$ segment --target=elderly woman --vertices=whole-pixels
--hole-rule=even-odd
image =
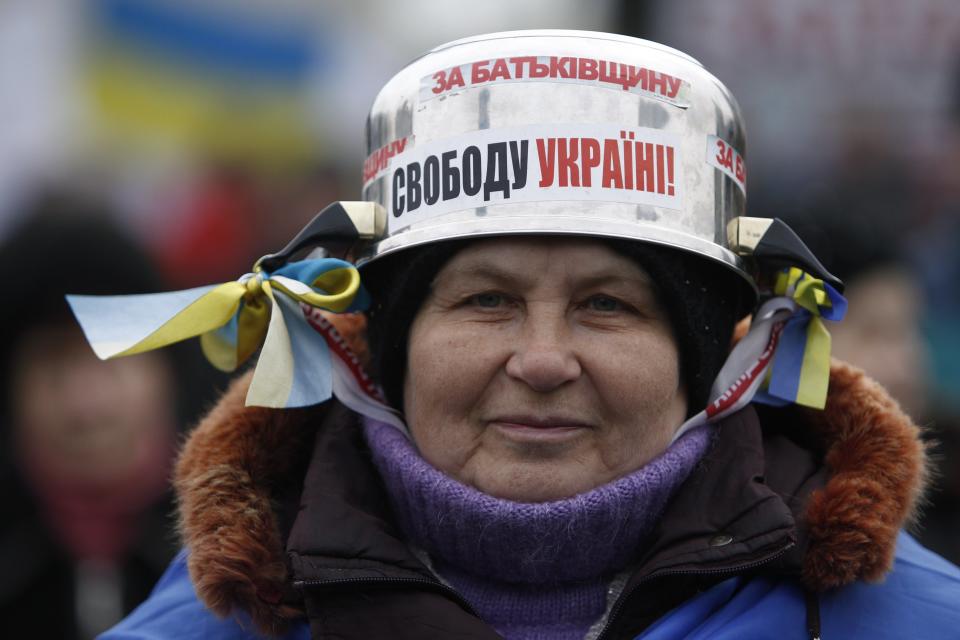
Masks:
[[[266,291],[274,312],[257,370],[237,382],[186,442],[176,474],[185,549],[143,606],[105,638],[521,638],[953,638],[960,627],[960,572],[899,532],[914,512],[924,477],[924,450],[915,427],[883,390],[847,365],[827,365],[821,318],[842,316],[841,286],[780,222],[744,217],[743,134],[737,109],[726,89],[689,56],[652,43],[606,34],[523,32],[480,37],[440,47],[403,70],[381,92],[370,114],[364,196],[377,205],[339,204],[323,212],[286,250],[263,259],[238,290],[244,301],[231,335],[242,344],[244,304],[256,309],[255,293]],[[335,278],[291,276],[309,271],[292,254],[314,244],[358,260],[370,301],[366,332],[356,316],[327,316],[282,300],[336,288]],[[311,405],[309,389],[330,388],[335,399]],[[265,363],[279,344],[289,367]],[[322,334],[327,349],[309,351]],[[364,360],[378,387],[359,369]],[[302,315],[317,332],[302,331]],[[261,401],[281,389],[279,402]]]

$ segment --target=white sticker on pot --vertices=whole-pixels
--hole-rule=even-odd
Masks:
[[[413,136],[408,136],[397,140],[393,140],[369,154],[364,163],[363,168],[363,185],[365,186],[372,181],[384,173],[390,168],[393,157],[404,152],[408,145],[413,146]]]
[[[655,129],[592,124],[558,124],[480,131],[411,147],[391,157],[391,171],[384,176],[389,229],[391,233],[417,222],[456,211],[505,203],[549,201],[589,201],[630,203],[679,210],[682,205],[682,178],[678,135]]]
[[[707,135],[706,158],[707,163],[720,170],[734,181],[743,193],[746,194],[746,167],[745,162],[739,152],[730,144],[717,136]]]
[[[684,108],[689,106],[690,85],[687,81],[662,71],[617,61],[571,56],[537,56],[529,55],[476,61],[439,70],[423,77],[420,82],[419,101],[423,103],[467,89],[501,83],[524,82],[546,82],[584,84],[651,97]]]

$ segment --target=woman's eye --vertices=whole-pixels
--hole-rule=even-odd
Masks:
[[[495,308],[501,305],[504,301],[502,295],[494,293],[483,293],[472,296],[470,299],[471,304],[479,307],[488,308]]]
[[[612,297],[602,296],[593,296],[587,301],[587,305],[590,310],[602,312],[609,312],[618,311],[623,308],[620,302]]]

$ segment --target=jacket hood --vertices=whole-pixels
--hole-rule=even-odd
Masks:
[[[283,538],[291,523],[284,522],[277,504],[297,499],[315,431],[332,403],[301,409],[278,410],[244,406],[250,374],[236,380],[218,403],[187,439],[175,469],[175,485],[179,501],[179,528],[185,545],[189,550],[189,569],[199,598],[215,613],[225,616],[235,609],[247,611],[256,625],[266,633],[281,633],[289,621],[304,615],[290,590]],[[919,429],[880,386],[855,367],[834,360],[825,410],[791,410],[822,459],[828,478],[823,486],[811,492],[797,509],[797,525],[805,532],[800,571],[805,587],[821,592],[858,581],[880,581],[892,565],[898,531],[912,521],[927,481],[926,453]],[[338,316],[336,324],[350,344],[362,352],[362,321]]]

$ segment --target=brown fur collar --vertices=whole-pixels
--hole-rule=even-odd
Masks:
[[[287,578],[281,535],[271,507],[271,490],[296,452],[310,449],[304,424],[314,424],[322,418],[324,407],[281,411],[243,406],[250,375],[236,381],[213,411],[200,423],[185,445],[176,468],[175,483],[180,502],[179,523],[184,542],[190,550],[189,569],[200,598],[212,611],[225,616],[236,607],[249,612],[257,627],[267,633],[281,633],[291,619],[302,616],[301,610],[282,602]],[[834,361],[826,410],[807,412],[807,418],[823,444],[831,477],[826,486],[812,495],[806,507],[805,519],[809,541],[803,564],[803,579],[808,586],[819,591],[846,585],[856,580],[879,581],[891,567],[897,533],[913,516],[925,484],[925,450],[918,429],[881,387],[852,366]],[[345,326],[341,320],[339,327],[358,346],[363,326]]]

